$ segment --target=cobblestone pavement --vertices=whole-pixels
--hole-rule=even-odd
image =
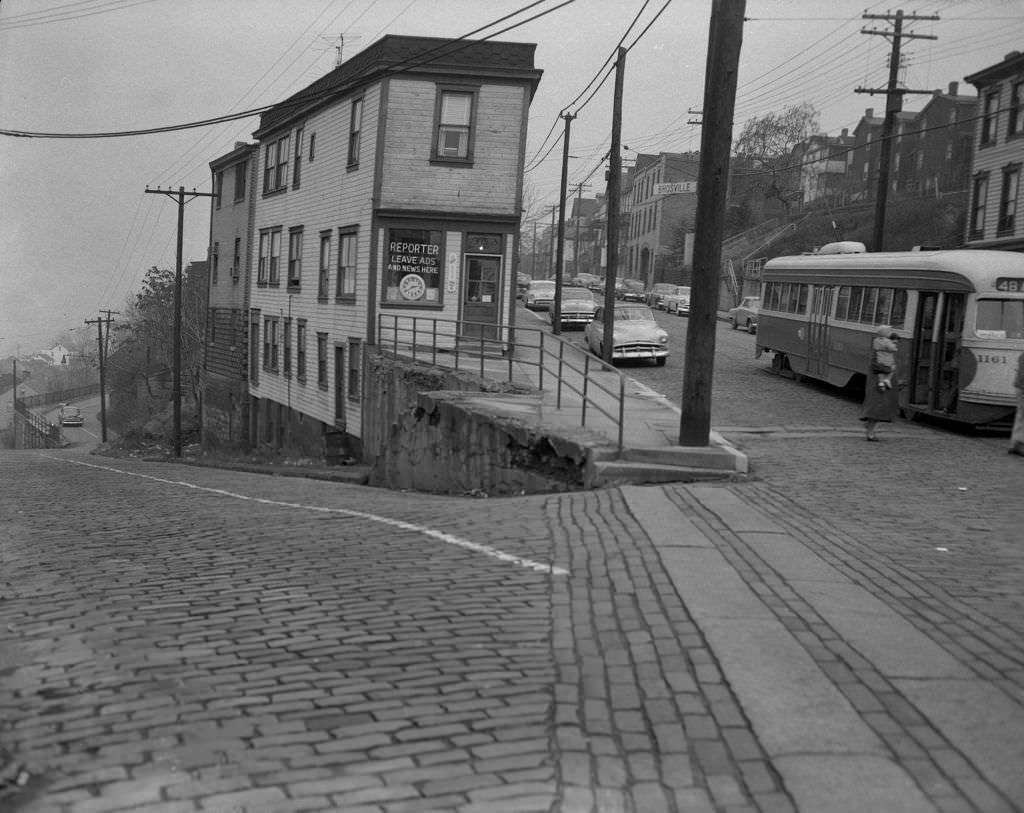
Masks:
[[[883,429],[881,444],[863,443],[853,401],[769,375],[759,398],[749,397],[749,336],[726,333],[719,346],[728,363],[716,380],[716,427],[751,456],[752,476],[730,484],[627,488],[490,500],[397,493],[335,483],[97,457],[74,452],[5,452],[0,459],[0,810],[21,813],[355,811],[719,813],[855,813],[861,810],[996,813],[1023,809],[1024,683],[1024,466],[1003,452],[1004,441],[901,422]],[[708,611],[719,600],[728,618]],[[822,795],[823,776],[837,781]]]

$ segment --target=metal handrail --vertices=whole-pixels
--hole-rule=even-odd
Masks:
[[[463,359],[479,360],[479,376],[489,378],[485,363],[487,359],[506,359],[505,380],[513,384],[515,363],[537,368],[538,389],[544,390],[545,371],[555,376],[555,407],[561,411],[564,391],[572,392],[581,398],[580,426],[586,428],[589,408],[608,418],[615,426],[618,451],[623,449],[625,391],[626,377],[615,367],[583,350],[582,367],[566,357],[566,349],[579,350],[564,339],[539,328],[512,327],[468,320],[445,319],[397,314],[379,314],[377,335],[380,347],[389,348],[394,355],[409,357],[413,360],[428,360],[438,367],[439,352],[452,361],[454,369],[471,369],[462,365]],[[618,384],[617,388],[607,386],[591,374],[596,371],[614,372]],[[600,392],[610,396],[615,402],[614,413],[599,402]],[[574,373],[583,380],[580,388],[567,377]],[[522,339],[536,334],[536,343],[526,344]],[[530,359],[529,353],[537,353],[537,360]]]

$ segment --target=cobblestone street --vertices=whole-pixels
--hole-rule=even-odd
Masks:
[[[937,552],[955,527],[987,504],[955,502],[939,483],[906,489],[903,505],[920,519],[905,530],[861,518],[863,500],[888,479],[846,497],[823,490],[818,513],[764,479],[726,485],[639,487],[491,500],[398,493],[315,481],[61,453],[18,452],[4,455],[0,595],[0,751],[29,781],[0,797],[5,810],[55,813],[334,810],[383,813],[427,810],[476,811],[880,811],[898,797],[906,810],[1019,811],[1022,699],[1019,514],[990,515],[983,548]],[[822,782],[854,782],[887,777],[873,796],[822,794]],[[974,727],[964,728],[951,696],[973,709]]]

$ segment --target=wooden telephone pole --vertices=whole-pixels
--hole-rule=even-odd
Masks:
[[[732,130],[740,50],[742,42],[745,0],[713,0],[711,14],[706,72],[694,245],[691,309],[686,339],[679,444],[683,446],[708,446],[710,439],[711,399],[716,331],[718,294]]]
[[[862,19],[877,19],[893,21],[893,32],[873,29],[862,29],[861,33],[892,37],[892,49],[890,57],[888,85],[885,89],[856,88],[855,93],[886,93],[886,110],[881,137],[878,179],[872,247],[874,251],[882,251],[884,247],[884,235],[892,140],[896,117],[902,109],[902,96],[909,93],[929,94],[933,91],[904,89],[897,87],[902,39],[938,39],[933,35],[922,35],[902,32],[904,21],[935,21],[941,19],[936,15],[905,15],[901,9],[894,14],[863,14]]]
[[[622,106],[625,60],[627,49],[620,46],[617,52],[613,105],[611,141],[606,199],[607,217],[606,269],[605,280],[602,339],[602,360],[608,364],[612,363],[614,328],[615,285],[617,277],[621,173],[621,140]]]
[[[174,388],[173,399],[175,456],[180,457],[182,452],[181,402],[182,395],[181,380],[182,278],[183,226],[184,205],[198,197],[216,197],[218,193],[205,193],[194,191],[186,193],[184,187],[179,187],[177,191],[146,188],[145,193],[162,194],[176,200],[178,207],[174,327]]]
[[[117,312],[107,310],[100,313],[106,313],[106,317],[93,320],[85,320],[85,324],[89,325],[96,324],[98,331],[98,349],[99,369],[101,437],[102,442],[107,442],[106,400],[105,381],[105,371],[107,352],[112,315]],[[105,341],[103,328],[105,322],[107,326],[107,338]]]
[[[560,191],[558,211],[559,215],[557,237],[556,266],[552,327],[555,335],[561,335],[561,306],[563,283],[565,224],[565,215],[569,150],[570,125],[574,115],[565,112],[562,117],[565,121],[564,128]]]

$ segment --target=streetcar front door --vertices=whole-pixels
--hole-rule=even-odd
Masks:
[[[816,379],[829,380],[829,327],[828,318],[831,311],[834,287],[814,286],[811,292],[811,306],[809,315],[807,348],[808,352],[808,374]]]
[[[959,387],[959,365],[966,296],[962,294],[934,292],[920,292],[915,322],[911,358],[912,369],[909,384],[908,402],[912,406],[932,412],[956,413]]]

